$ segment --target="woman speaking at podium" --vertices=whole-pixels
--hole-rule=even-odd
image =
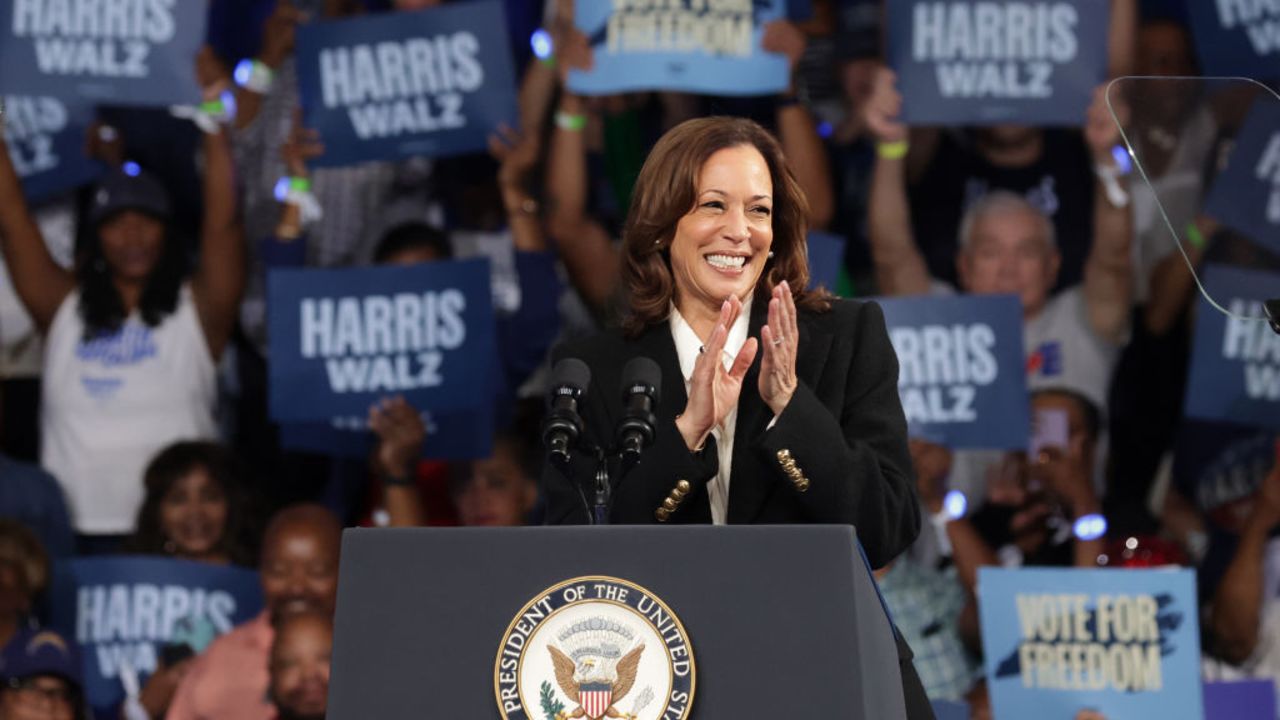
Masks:
[[[634,469],[615,481],[608,516],[614,524],[755,523],[853,524],[874,568],[884,565],[914,541],[920,525],[905,420],[897,392],[898,368],[881,310],[876,304],[834,298],[822,290],[808,290],[807,229],[808,204],[774,137],[754,122],[740,118],[712,117],[686,121],[665,134],[652,149],[638,177],[623,237],[623,277],[628,307],[621,329],[561,346],[555,358],[578,357],[591,369],[590,387],[579,408],[587,441],[599,447],[611,447],[617,421],[623,417],[622,367],[640,355],[654,360],[663,373],[653,440]],[[581,451],[571,467],[580,487],[555,470],[545,472],[549,523],[586,523],[594,460]],[[900,639],[900,654],[911,657]]]

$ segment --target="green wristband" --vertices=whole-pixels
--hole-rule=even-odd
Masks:
[[[1189,244],[1197,250],[1203,251],[1207,245],[1207,240],[1201,232],[1194,222],[1188,224],[1185,230],[1185,236]]]

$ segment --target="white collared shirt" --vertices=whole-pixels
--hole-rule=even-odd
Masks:
[[[710,505],[713,524],[725,524],[727,516],[730,478],[737,413],[737,405],[725,417],[721,425],[712,429],[712,435],[716,441],[719,465],[716,476],[708,483]],[[696,360],[704,343],[697,335],[673,305],[669,317],[669,323],[687,393]],[[748,297],[727,336],[721,359],[727,371],[730,367],[748,338],[752,298]]]

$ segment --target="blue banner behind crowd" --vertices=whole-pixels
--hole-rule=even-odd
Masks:
[[[313,163],[330,166],[414,156],[443,156],[486,150],[488,136],[501,123],[517,125],[515,81],[501,0],[481,0],[419,11],[390,13],[348,20],[307,23],[297,33],[297,72],[306,124],[320,133],[326,152]]]
[[[98,715],[123,701],[122,673],[136,673],[141,683],[154,671],[166,646],[189,645],[193,652],[201,652],[213,638],[254,617],[263,608],[258,573],[248,569],[160,557],[105,556],[70,560],[59,564],[50,596],[53,628],[81,645],[86,696]]]
[[[195,75],[195,57],[205,37],[208,0],[157,1],[153,0],[59,0],[0,0],[0,91],[17,94],[50,95],[66,99],[79,98],[121,105],[160,105],[197,103],[201,98]]]
[[[1029,402],[1024,365],[1021,306],[1016,296],[952,296],[879,299],[899,363],[899,391],[911,435],[952,448],[1026,449],[1030,436]]]
[[[1280,283],[1279,274],[1210,265],[1202,274],[1205,291],[1234,316],[1228,317],[1214,308],[1202,297],[1198,301],[1196,325],[1185,406],[1185,415],[1195,418],[1280,430],[1280,335],[1273,333],[1264,318],[1262,300],[1276,296]]]
[[[994,568],[979,569],[978,594],[987,681],[994,718],[1074,718],[1080,709],[1092,708],[1108,718],[1168,718],[1191,719],[1201,717],[1200,649],[1194,571],[1186,569],[1104,569]]]
[[[271,270],[268,281],[270,355],[269,396],[272,418],[284,422],[328,422],[333,418],[366,417],[369,407],[382,397],[401,395],[417,409],[435,412],[479,409],[494,401],[495,327],[488,260],[479,259],[398,267],[355,268],[335,270]]]
[[[443,414],[422,413],[427,432],[422,451],[422,457],[437,460],[460,460],[483,459],[491,456],[495,426],[492,405],[469,412],[455,412]],[[366,417],[334,418],[328,423],[287,424],[281,426],[281,443],[283,447],[335,457],[358,459],[367,458],[376,445],[376,436],[368,429]]]
[[[1005,123],[1081,126],[1095,87],[1107,77],[1108,0],[896,0],[887,4],[888,62],[898,75],[898,88],[904,98],[903,119],[918,125],[985,125]]]
[[[1255,101],[1230,153],[1227,166],[1215,179],[1203,211],[1275,253],[1280,253],[1280,100],[1264,92]]]
[[[575,24],[587,36],[593,52],[594,65],[590,71],[571,70],[568,77],[569,88],[579,94],[594,95],[646,90],[667,90],[718,95],[764,95],[782,92],[788,86],[788,62],[784,56],[765,52],[760,48],[764,23],[784,18],[785,0],[676,0],[657,4],[648,0],[576,0]]]
[[[1247,0],[1189,0],[1185,4],[1195,42],[1197,59],[1204,76],[1239,76],[1267,80],[1280,76],[1280,4]]]
[[[102,172],[102,166],[88,158],[85,153],[87,131],[94,119],[93,106],[77,101],[66,101],[51,97],[8,96],[3,99],[3,125],[10,156],[28,201],[35,203],[94,180]]]

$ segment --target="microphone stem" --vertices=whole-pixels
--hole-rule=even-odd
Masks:
[[[606,456],[602,449],[597,449],[597,464],[595,476],[595,499],[593,524],[600,525],[608,525],[609,487],[609,480],[607,460]]]

